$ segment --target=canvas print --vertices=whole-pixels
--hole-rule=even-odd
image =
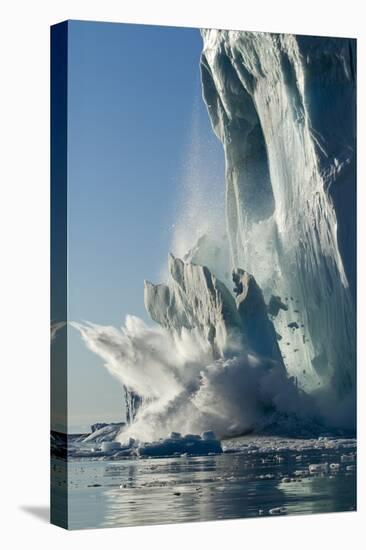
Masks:
[[[67,20],[51,28],[51,247],[52,294],[51,299],[51,519],[54,524],[71,529],[114,527],[346,511],[356,510],[356,43],[354,39],[214,29],[181,28]]]

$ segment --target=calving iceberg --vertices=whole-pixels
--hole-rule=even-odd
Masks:
[[[152,317],[161,327],[147,327],[138,318],[128,317],[122,330],[94,325],[76,325],[88,346],[106,360],[106,367],[132,392],[141,396],[141,405],[132,424],[120,434],[121,440],[132,435],[142,441],[151,441],[172,431],[197,432],[214,430],[221,437],[225,435],[238,435],[268,424],[299,415],[304,418],[309,405],[305,395],[301,394],[287,374],[281,357],[273,324],[269,319],[262,292],[252,276],[241,270],[234,271],[236,297],[204,266],[184,262],[171,256],[170,261],[170,279],[168,284],[160,285],[145,283],[145,305]]]
[[[352,429],[354,418],[355,358],[354,269],[355,168],[354,163],[354,100],[355,90],[353,41],[337,39],[319,39],[282,35],[204,30],[201,66],[203,96],[216,134],[223,143],[226,165],[226,207],[222,204],[222,215],[226,217],[227,235],[216,235],[215,226],[193,243],[181,258],[170,255],[168,279],[164,284],[144,283],[145,307],[156,325],[149,327],[136,317],[128,316],[122,329],[74,323],[91,349],[105,360],[107,367],[139,404],[121,438],[133,436],[142,441],[155,441],[171,432],[197,433],[213,430],[219,436],[242,434],[254,430],[299,430],[302,425],[309,431],[323,422]],[[155,446],[146,446],[146,454],[155,453]],[[169,440],[169,445],[174,449],[178,442]]]
[[[169,260],[170,284],[155,285],[145,281],[145,306],[152,319],[172,333],[180,335],[183,328],[189,331],[197,330],[204,341],[210,345],[213,358],[230,357],[245,349],[262,357],[271,358],[282,365],[282,361],[274,328],[268,317],[263,295],[253,276],[240,269],[235,270],[232,275],[235,286],[236,299],[224,284],[206,266],[193,263],[186,263],[171,255]]]

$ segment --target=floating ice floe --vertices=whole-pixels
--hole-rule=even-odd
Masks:
[[[346,451],[354,451],[357,445],[356,439],[352,438],[336,438],[324,437],[307,439],[295,438],[288,438],[284,439],[277,436],[269,436],[260,435],[256,436],[252,436],[249,441],[248,437],[227,439],[223,441],[223,446],[224,452],[241,452],[249,454],[253,452],[262,454],[271,453],[282,453],[284,457],[289,453],[296,453],[295,459],[299,461],[303,460],[306,453],[311,453],[315,450],[324,450],[327,452],[338,452],[342,450]],[[355,460],[355,451],[341,456],[352,456],[353,460],[349,458],[342,459],[351,462]]]
[[[277,456],[279,455],[275,456],[275,458],[278,463],[282,463],[285,462],[285,458],[282,456]]]
[[[327,473],[328,471],[328,463],[320,463],[318,464],[310,464],[309,467],[309,473],[312,474],[318,474]]]
[[[74,458],[102,458],[112,459],[132,456],[136,455],[136,451],[138,443],[132,438],[129,438],[128,442],[123,444],[117,441],[104,441],[99,445],[92,447],[85,444],[77,448],[69,448],[69,457]]]
[[[101,444],[101,451],[103,452],[107,452],[116,451],[121,449],[121,443],[116,441],[106,441]]]
[[[269,514],[272,515],[283,515],[287,514],[287,511],[285,507],[277,507],[269,510]]]
[[[353,463],[355,460],[355,456],[352,452],[352,454],[344,455],[341,456],[341,462],[344,463]]]
[[[301,470],[295,470],[294,472],[294,476],[297,477],[304,477],[308,475],[309,471],[304,469],[299,469]],[[312,466],[314,466],[313,464]],[[310,473],[312,473],[311,471]]]
[[[274,474],[266,473],[268,474],[263,474],[259,475],[258,479],[263,480],[271,480],[275,479],[275,475]]]
[[[202,432],[202,435],[190,434],[183,436],[179,433],[175,432],[171,433],[170,437],[149,443],[145,443],[139,446],[138,451],[139,456],[152,457],[181,456],[219,454],[223,452],[220,442],[212,431]]]

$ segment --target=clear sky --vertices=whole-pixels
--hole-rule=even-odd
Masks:
[[[163,265],[171,248],[172,232],[187,161],[192,145],[192,119],[199,120],[200,132],[206,137],[203,141],[217,159],[223,172],[222,150],[211,129],[205,106],[201,98],[199,64],[202,42],[199,30],[151,26],[71,21],[69,25],[68,164],[69,249],[69,319],[76,321],[88,320],[100,324],[121,326],[128,312],[148,320],[143,301],[143,279],[159,282]],[[102,360],[86,349],[77,332],[69,328],[69,369],[68,373],[69,431],[85,431],[95,421],[118,421],[123,419],[122,394],[120,386],[102,366]]]

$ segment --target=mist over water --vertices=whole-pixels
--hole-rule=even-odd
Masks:
[[[225,204],[225,192],[224,153],[215,135],[207,132],[209,123],[207,119],[207,113],[202,111],[202,104],[201,89],[198,87],[192,110],[191,127],[182,165],[178,191],[176,217],[172,233],[171,252],[181,259],[196,243],[201,236],[206,235],[213,239],[219,239],[226,235]]]

